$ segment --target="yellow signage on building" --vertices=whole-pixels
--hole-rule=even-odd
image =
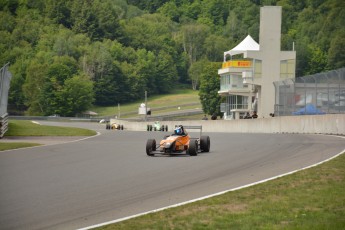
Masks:
[[[231,60],[233,61],[228,61],[223,63],[222,66],[222,68],[227,68],[231,67],[240,68],[248,68],[252,66],[252,62],[251,61],[243,60]]]

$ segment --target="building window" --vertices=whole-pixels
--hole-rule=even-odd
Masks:
[[[222,91],[226,91],[230,89],[231,88],[230,85],[230,74],[225,74],[227,75],[222,75],[221,77],[220,86],[220,90]]]
[[[294,78],[295,76],[295,60],[293,59],[289,59],[291,60],[282,60],[280,63],[280,78],[281,80],[290,78]]]
[[[227,97],[229,97],[229,104],[230,110],[237,109],[248,109],[248,98],[247,96],[231,95]]]

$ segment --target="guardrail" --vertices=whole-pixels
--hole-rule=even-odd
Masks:
[[[10,87],[10,83],[12,76],[10,72],[8,71],[9,63],[5,64],[0,70],[0,140],[4,135],[5,133],[8,129],[8,115],[7,111],[8,97],[8,92]]]
[[[2,138],[8,129],[8,114],[6,113],[7,114],[3,114],[0,118],[0,138]]]
[[[345,114],[327,114],[323,115],[313,115],[291,116],[285,116],[265,118],[251,119],[223,120],[201,120],[175,121],[167,121],[161,122],[161,125],[166,125],[169,127],[174,127],[177,123],[178,125],[191,126],[202,125],[203,132],[214,132],[237,133],[278,133],[285,134],[283,133],[317,134],[345,135]],[[111,123],[122,123],[127,130],[140,131],[145,131],[147,126],[147,122],[139,122],[111,119]]]

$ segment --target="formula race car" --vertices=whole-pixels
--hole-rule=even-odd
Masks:
[[[124,129],[123,125],[122,125],[115,123],[109,124],[111,123],[107,122],[106,127],[107,130],[114,129],[119,130],[123,130]]]
[[[159,121],[155,121],[153,125],[148,124],[147,127],[147,131],[168,131],[168,126],[166,125],[161,125]]]
[[[209,136],[202,136],[202,126],[184,126],[180,125],[175,128],[173,135],[168,135],[163,138],[157,146],[155,139],[151,139],[147,140],[146,147],[146,152],[148,156],[153,156],[156,154],[162,154],[171,155],[181,153],[185,153],[191,156],[195,156],[201,152],[210,152],[210,140]],[[200,136],[197,138],[193,138],[186,132],[185,128],[188,129],[200,129]]]

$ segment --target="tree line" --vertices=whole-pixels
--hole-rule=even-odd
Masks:
[[[344,66],[345,8],[342,0],[169,0],[28,0],[5,0],[0,2],[0,64],[10,63],[10,70],[13,76],[9,96],[9,111],[26,113],[32,115],[44,115],[59,114],[65,116],[73,116],[86,110],[93,105],[106,106],[133,101],[143,97],[145,90],[150,95],[167,93],[179,84],[189,84],[192,89],[200,89],[200,96],[205,113],[213,113],[216,109],[209,105],[219,103],[220,99],[216,92],[212,98],[208,92],[215,92],[219,87],[216,68],[223,59],[223,52],[232,48],[249,34],[258,42],[259,32],[259,17],[260,7],[266,5],[279,5],[283,7],[282,50],[291,50],[293,41],[297,52],[297,77]]]

